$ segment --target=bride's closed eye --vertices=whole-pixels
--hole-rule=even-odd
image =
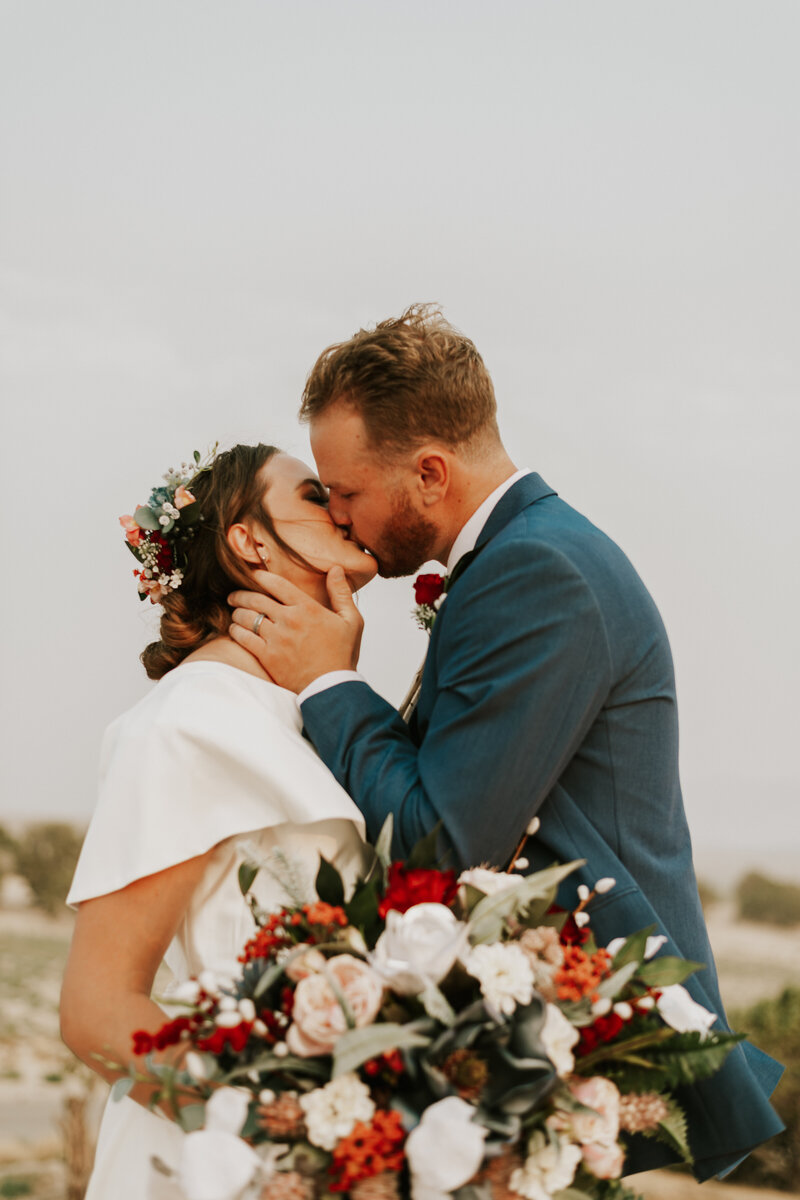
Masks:
[[[319,487],[311,487],[305,498],[305,499],[316,505],[327,508],[329,504],[329,498],[327,492],[320,484]]]

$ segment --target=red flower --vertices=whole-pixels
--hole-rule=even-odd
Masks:
[[[143,1030],[139,1030],[132,1033],[133,1043],[133,1052],[135,1056],[145,1055],[151,1053],[153,1049],[153,1039],[151,1034]]]
[[[252,1029],[252,1022],[243,1022],[232,1028],[226,1028],[217,1026],[209,1037],[197,1040],[197,1048],[217,1055],[223,1053],[228,1045],[233,1053],[239,1053],[244,1049]]]
[[[391,1172],[398,1172],[402,1169],[404,1161],[403,1147],[406,1135],[401,1122],[400,1114],[393,1110],[377,1110],[370,1123],[357,1123],[349,1135],[341,1139],[333,1151],[332,1161],[328,1170],[331,1177],[330,1191],[335,1192],[349,1191],[357,1181]]]
[[[384,919],[389,910],[404,912],[415,905],[427,902],[436,902],[449,905],[455,897],[458,887],[454,870],[441,871],[434,869],[408,868],[402,863],[393,863],[389,869],[387,890],[379,904],[378,913]]]
[[[414,583],[415,602],[419,605],[432,605],[444,593],[444,579],[441,575],[432,573],[418,575]]]

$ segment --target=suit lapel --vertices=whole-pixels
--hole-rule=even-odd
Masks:
[[[484,547],[522,511],[543,498],[557,494],[536,472],[523,477],[506,492],[490,515],[477,540],[475,548],[463,555],[449,576],[447,589],[448,594]],[[418,744],[424,729],[432,700],[431,681],[427,671],[431,648],[437,636],[437,625],[435,621],[425,660],[401,709],[401,714],[407,722],[415,740]],[[417,706],[423,690],[428,692],[423,704],[424,713],[420,713]],[[427,685],[423,688],[423,676]]]
[[[463,556],[456,565],[450,577],[448,592],[480,552],[510,521],[526,508],[544,498],[558,494],[536,473],[532,472],[521,479],[508,490],[502,497],[490,515],[479,535],[474,549]]]

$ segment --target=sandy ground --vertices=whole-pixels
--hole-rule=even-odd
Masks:
[[[79,1068],[59,1040],[57,1016],[58,991],[72,925],[70,913],[53,920],[37,912],[0,910],[0,1194],[28,1194],[36,1200],[63,1200],[65,1183],[61,1121],[67,1089],[87,1096],[88,1126],[95,1128],[107,1090],[83,1068]],[[735,921],[732,905],[721,903],[710,909],[708,925],[719,969],[724,999],[729,1009],[745,1007],[759,999],[778,994],[786,985],[800,985],[800,932]],[[665,1171],[635,1177],[633,1183],[647,1200],[779,1200],[788,1194],[715,1183],[697,1184],[687,1175]],[[29,1193],[3,1191],[4,1180],[32,1180]]]

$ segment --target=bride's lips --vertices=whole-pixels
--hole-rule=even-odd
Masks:
[[[371,550],[354,537],[349,529],[342,529],[341,532],[344,539],[356,546],[365,554],[371,557],[375,557]]]

